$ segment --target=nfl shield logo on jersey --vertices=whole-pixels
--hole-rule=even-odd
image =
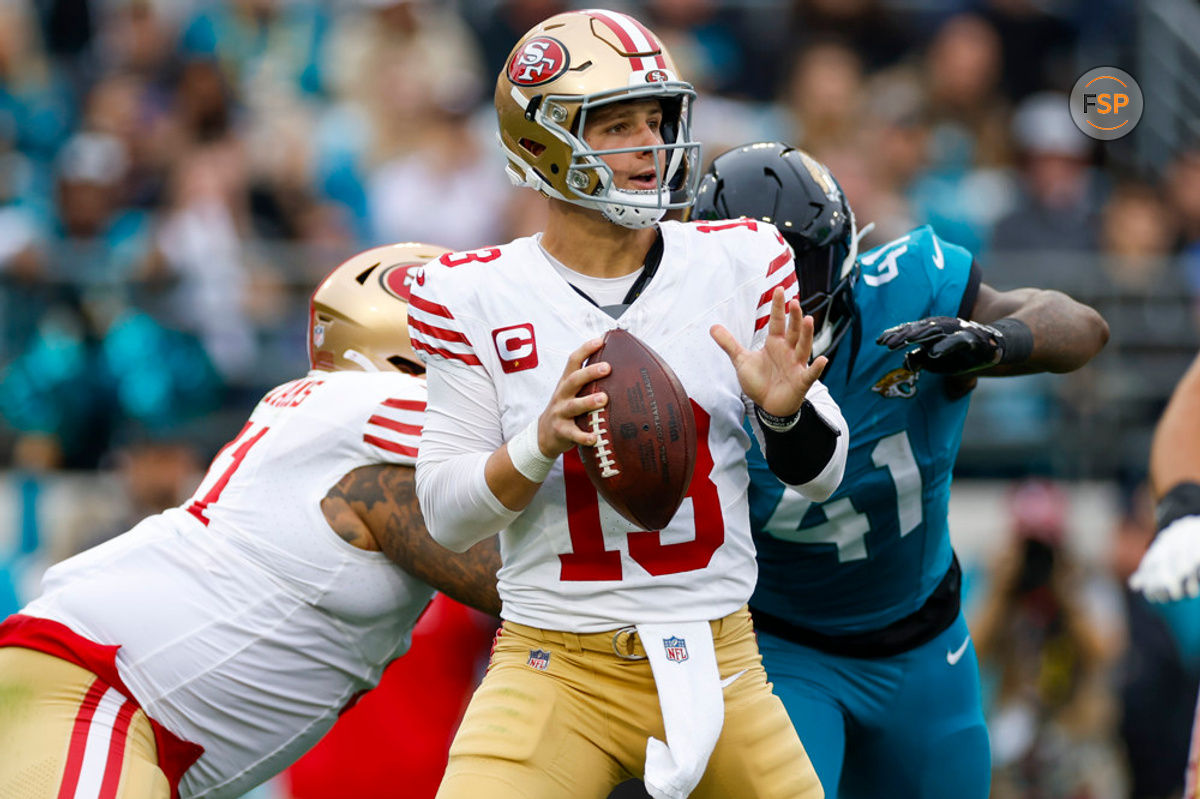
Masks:
[[[547,669],[550,657],[550,653],[539,649],[534,649],[530,651],[527,663],[530,667],[543,671]]]
[[[663,643],[666,655],[668,661],[681,662],[688,660],[688,653],[685,639],[677,637],[663,638]]]

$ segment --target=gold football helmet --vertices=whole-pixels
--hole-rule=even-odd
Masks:
[[[696,93],[691,85],[677,78],[673,61],[658,38],[633,17],[613,11],[592,9],[555,15],[530,30],[515,46],[497,80],[495,99],[501,145],[508,158],[507,173],[515,185],[531,187],[550,197],[600,211],[612,222],[631,228],[645,228],[655,223],[670,209],[687,207],[693,201],[700,176],[700,144],[691,140],[691,103]],[[662,145],[595,151],[582,139],[588,112],[598,106],[635,99],[657,99],[663,103]],[[657,189],[639,191],[616,188],[611,170],[599,156],[647,149],[656,150]]]
[[[415,374],[424,373],[424,367],[411,346],[407,323],[410,286],[419,273],[413,270],[450,251],[438,246],[411,242],[376,247],[357,254],[334,269],[320,284],[311,298],[307,340],[310,368],[320,370],[400,371]]]

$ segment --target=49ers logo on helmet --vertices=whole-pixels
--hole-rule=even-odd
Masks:
[[[415,282],[419,285],[423,282],[423,268],[424,262],[406,262],[388,266],[380,275],[380,282],[387,292],[405,302],[410,302],[411,287]]]
[[[510,81],[518,86],[534,86],[543,84],[555,79],[566,71],[569,63],[569,58],[565,48],[559,41],[550,37],[538,36],[529,40],[511,56],[507,69],[507,74]]]
[[[645,81],[648,83],[663,82],[669,81],[669,75],[665,70],[657,69],[650,70],[645,73]]]

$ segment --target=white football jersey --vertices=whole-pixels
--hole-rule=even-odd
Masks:
[[[615,326],[635,334],[671,365],[691,399],[698,430],[697,462],[689,495],[665,530],[640,532],[599,497],[585,473],[577,449],[562,455],[528,507],[499,535],[504,566],[498,576],[504,618],[540,628],[593,632],[635,623],[714,619],[732,613],[748,601],[757,576],[748,518],[746,450],[750,441],[742,426],[747,409],[734,368],[708,331],[717,322],[723,325],[747,348],[762,347],[774,288],[782,285],[789,300],[798,294],[791,252],[772,225],[743,220],[717,223],[662,223],[664,250],[658,270],[641,295],[616,320],[579,295],[554,268],[534,236],[499,247],[449,255],[426,265],[413,290],[409,316],[414,348],[426,361],[431,373],[467,370],[486,377],[491,386],[463,403],[496,403],[499,429],[466,431],[451,409],[434,404],[427,410],[426,435],[453,442],[470,433],[476,442],[492,447],[510,439],[543,412],[571,351]]]
[[[332,486],[354,468],[379,463],[415,464],[426,396],[424,381],[401,373],[317,372],[274,389],[259,403],[241,432],[217,455],[196,494],[183,506],[149,518],[123,535],[52,567],[44,577],[44,593],[22,613],[56,620],[96,643],[120,646],[116,662],[122,678],[146,713],[179,737],[204,746],[204,755],[186,772],[180,785],[182,797],[235,797],[282,770],[315,744],[357,694],[376,685],[386,665],[408,649],[410,632],[433,590],[393,565],[382,553],[358,549],[332,532],[319,505]]]

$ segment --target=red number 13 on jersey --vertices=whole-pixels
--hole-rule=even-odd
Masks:
[[[695,529],[694,540],[663,545],[659,531],[634,531],[627,534],[630,557],[650,573],[659,576],[704,568],[724,541],[724,524],[717,489],[711,478],[714,463],[707,443],[711,416],[692,399],[698,439],[695,471],[687,495],[692,500]],[[560,580],[568,581],[622,580],[620,551],[606,549],[600,521],[598,495],[587,476],[577,449],[572,449],[563,456],[569,531],[573,552],[559,555],[561,565]]]

